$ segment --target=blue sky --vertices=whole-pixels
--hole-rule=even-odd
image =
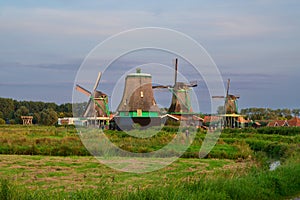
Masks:
[[[239,103],[240,107],[250,107],[293,108],[300,107],[300,95],[298,87],[300,83],[300,20],[300,2],[296,0],[284,0],[222,1],[215,0],[211,1],[98,1],[91,0],[87,2],[66,0],[54,1],[13,0],[0,2],[0,96],[23,100],[39,100],[60,103],[71,102],[73,85],[77,71],[84,58],[96,45],[112,35],[132,28],[153,26],[173,29],[187,34],[204,46],[214,60],[222,74],[225,81],[230,77],[232,81],[231,91],[241,96]],[[130,63],[136,63],[132,59]]]

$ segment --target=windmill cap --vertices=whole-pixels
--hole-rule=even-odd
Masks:
[[[127,75],[127,77],[147,77],[151,78],[151,74],[143,73],[141,73],[141,69],[139,68],[137,68],[136,71],[136,73],[132,73]]]

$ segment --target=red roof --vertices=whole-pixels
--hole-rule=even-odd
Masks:
[[[269,122],[267,126],[272,127],[280,126],[284,126],[287,122],[287,120],[274,120],[276,121]]]
[[[196,121],[204,121],[204,119],[198,116],[194,115],[193,116],[193,120]]]
[[[219,116],[205,116],[204,119],[204,123],[214,122],[219,121],[223,118]]]
[[[294,126],[300,127],[300,118],[296,117],[293,118],[289,120],[275,120],[271,122],[268,123],[268,126],[272,127],[279,126],[287,126],[296,127]]]
[[[289,126],[296,126],[300,127],[300,118],[296,117],[293,118],[289,120],[288,121]]]
[[[241,123],[249,123],[250,121],[251,120],[246,120],[244,117],[240,116],[238,118],[238,122]]]

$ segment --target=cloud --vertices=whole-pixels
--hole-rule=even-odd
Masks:
[[[73,73],[77,72],[78,69],[81,63],[78,61],[79,62],[65,63],[61,63],[43,64],[30,64],[12,63],[0,63],[0,68],[3,70],[15,71],[24,70],[33,70],[31,69],[41,70],[45,72],[47,71],[56,72],[64,72]]]
[[[116,6],[110,2],[95,1],[90,4],[83,2],[65,2],[58,1],[45,4],[32,1],[29,6],[24,3],[20,6],[15,3],[1,5],[0,16],[0,42],[1,94],[8,94],[15,95],[17,90],[20,99],[23,95],[28,97],[32,96],[45,95],[49,98],[55,99],[55,91],[59,88],[61,97],[69,92],[77,70],[84,56],[97,44],[112,35],[128,29],[147,26],[158,26],[174,29],[190,35],[198,41],[205,44],[221,70],[223,77],[232,79],[232,91],[236,92],[250,99],[241,101],[249,103],[258,101],[251,100],[251,95],[262,94],[268,91],[271,97],[276,91],[284,91],[291,96],[295,95],[293,89],[288,83],[298,83],[299,65],[298,53],[299,49],[299,14],[297,1],[261,0],[245,2],[230,1],[222,2],[206,2],[178,3],[169,6],[172,2],[162,2],[158,4],[152,2],[144,3],[136,1],[126,4],[122,2]],[[123,60],[124,65],[135,66],[145,59],[140,57],[130,61]],[[84,83],[93,85],[93,81],[88,76]],[[260,101],[266,101],[273,98],[260,96]],[[284,97],[279,97],[276,102],[285,101]],[[103,78],[104,83],[109,84],[111,80]],[[40,90],[41,94],[30,90],[34,89]],[[155,57],[157,63],[161,61],[159,57]],[[46,92],[42,87],[48,87]],[[53,89],[49,88],[53,83]],[[285,82],[285,87],[281,84]],[[11,88],[7,92],[7,87]]]
[[[75,10],[44,8],[28,8],[24,9],[7,7],[2,10],[2,15],[0,19],[2,30],[11,31],[26,31],[37,34],[41,34],[73,36],[108,36],[130,28],[145,26],[155,26],[172,27],[182,29],[187,28],[203,34],[218,36],[235,37],[237,36],[244,37],[259,35],[264,35],[272,32],[283,31],[288,31],[280,26],[276,27],[273,21],[268,21],[267,18],[260,16],[254,16],[245,14],[238,17],[234,14],[229,14],[226,12],[220,13],[216,13],[209,11],[199,12],[194,10],[188,11],[175,11],[155,12],[144,10],[106,10]]]
[[[62,36],[65,35],[74,37],[75,36],[108,36],[126,29],[129,20],[130,22],[134,17],[132,16],[141,16],[145,20],[150,17],[149,13],[141,11],[129,12],[124,12],[120,11],[116,12],[106,11],[77,11],[43,8],[27,9],[9,8],[4,11],[0,19],[0,23],[3,30],[14,31],[26,31],[31,33],[40,34],[58,35]],[[7,23],[8,20],[11,23]]]
[[[62,87],[69,86],[73,86],[73,82],[71,81],[54,81],[48,82],[50,81],[42,82],[38,82],[32,81],[30,82],[0,82],[0,86],[5,87],[33,87],[37,86],[42,87],[51,87],[64,86]]]

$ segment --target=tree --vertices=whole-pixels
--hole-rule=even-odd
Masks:
[[[217,110],[217,114],[226,114],[225,111],[224,106],[218,106]]]
[[[41,119],[40,114],[41,113],[34,113],[33,116],[33,124],[39,124]]]
[[[294,117],[299,117],[300,115],[300,109],[292,109],[292,114],[293,112]]]
[[[82,116],[86,108],[87,104],[87,102],[82,102],[84,103],[74,103],[73,106],[73,111],[74,117],[77,117]]]
[[[14,101],[11,99],[4,98],[0,98],[0,111],[2,112],[4,120],[5,119],[9,119],[11,115],[14,111]]]
[[[40,121],[39,123],[43,125],[49,125],[47,126],[54,125],[56,122],[57,124],[58,117],[56,112],[52,109],[44,109],[40,114]]]
[[[285,109],[282,109],[282,115],[287,119],[292,118],[291,114],[291,110],[287,108],[283,108]]]
[[[15,119],[16,123],[20,123],[22,122],[21,117],[22,116],[27,116],[29,113],[29,109],[24,106],[21,106],[15,113]]]

